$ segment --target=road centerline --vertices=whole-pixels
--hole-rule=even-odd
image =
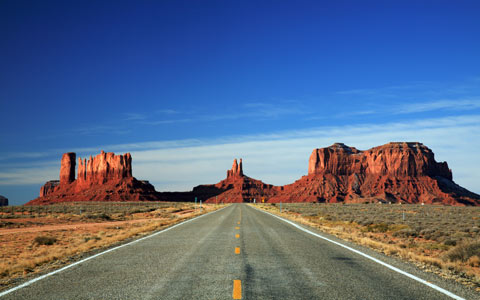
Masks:
[[[233,291],[232,295],[233,299],[242,299],[242,293],[241,280],[234,280],[233,285]]]

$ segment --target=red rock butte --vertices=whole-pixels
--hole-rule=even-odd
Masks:
[[[394,142],[362,151],[337,142],[329,147],[312,150],[308,163],[308,174],[293,183],[282,186],[274,186],[244,175],[242,159],[234,159],[232,167],[227,173],[227,177],[216,184],[199,185],[187,192],[156,192],[153,186],[146,181],[140,181],[132,177],[131,157],[129,153],[122,155],[102,152],[94,158],[79,160],[77,180],[75,177],[75,153],[65,153],[62,158],[60,170],[60,180],[49,181],[40,189],[40,197],[27,204],[46,204],[67,201],[134,201],[149,200],[172,201],[192,201],[196,198],[210,203],[249,202],[279,202],[366,203],[379,202],[441,204],[452,205],[480,205],[480,196],[465,189],[453,182],[452,172],[446,162],[436,162],[434,154],[429,148],[418,142]]]
[[[60,202],[81,201],[127,201],[158,200],[158,195],[153,186],[146,181],[142,181],[135,179],[132,175],[132,159],[130,153],[119,155],[102,152],[94,157],[90,156],[89,160],[78,158],[78,176],[75,180],[75,166],[76,154],[71,152],[63,154],[60,169],[60,180],[51,180],[41,187],[39,197],[26,204],[47,204]]]
[[[309,159],[308,174],[292,184],[282,187],[282,191],[269,200],[276,202],[280,201],[293,202],[301,201],[316,202],[373,202],[378,201],[399,203],[424,203],[428,204],[437,203],[453,205],[480,205],[480,196],[469,191],[459,186],[452,181],[452,173],[446,162],[435,162],[434,154],[429,148],[418,142],[393,142],[364,151],[338,143],[326,148],[314,149]]]

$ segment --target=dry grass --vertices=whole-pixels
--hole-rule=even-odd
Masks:
[[[258,207],[296,221],[319,229],[325,232],[384,253],[388,255],[398,257],[415,263],[421,268],[438,274],[448,278],[453,278],[466,285],[480,289],[480,207],[460,207],[425,205],[352,204],[283,203],[282,208],[282,213],[279,212],[279,204],[262,204]]]
[[[6,289],[19,278],[31,276],[33,274],[54,269],[80,258],[88,252],[109,247],[120,242],[150,233],[164,228],[201,214],[220,208],[220,205],[204,204],[202,210],[195,208],[193,203],[137,203],[77,203],[65,205],[54,205],[47,207],[11,207],[0,209],[0,290]]]

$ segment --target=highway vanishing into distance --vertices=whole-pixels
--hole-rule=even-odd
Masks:
[[[479,294],[431,274],[423,273],[410,265],[348,243],[348,246],[366,253],[367,257],[317,236],[318,232],[313,229],[293,224],[244,204],[234,204],[227,207],[175,226],[138,241],[114,249],[40,279],[23,287],[4,292],[2,299],[442,299],[461,298],[470,299],[479,298]],[[379,260],[408,273],[402,274],[371,259]],[[417,277],[428,281],[433,287],[418,281]],[[335,242],[340,240],[321,234]]]

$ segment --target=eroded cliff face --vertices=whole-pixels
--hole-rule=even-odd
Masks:
[[[240,177],[244,176],[243,171],[242,160],[240,157],[240,161],[238,165],[237,163],[237,159],[234,159],[232,167],[230,170],[227,170],[227,178],[234,177]]]
[[[75,174],[76,154],[71,152],[63,154],[60,169],[60,180],[53,180],[46,183],[40,190],[39,198],[33,200],[26,204],[46,204],[59,202],[78,201],[128,201],[151,200],[159,200],[158,194],[153,186],[146,181],[140,181],[135,179],[132,175],[132,159],[130,153],[119,155],[102,152],[94,157],[90,156],[89,160],[78,158],[78,178],[75,180]]]
[[[121,155],[116,155],[112,152],[108,153],[101,151],[101,153],[94,157],[90,156],[89,160],[79,158],[78,163],[78,185],[82,187],[101,184],[113,180],[119,180],[132,177],[132,166],[131,168],[132,159],[130,153],[128,153]]]
[[[284,186],[282,191],[269,200],[275,202],[283,201],[304,202],[370,202],[375,201],[417,203],[440,203],[454,205],[475,205],[480,204],[479,196],[466,190],[455,184],[452,180],[452,173],[446,162],[436,162],[432,150],[420,143],[391,143],[364,151],[338,143],[326,148],[314,149],[309,159],[308,174],[292,184]]]
[[[60,184],[65,185],[72,183],[75,179],[75,164],[76,154],[72,152],[67,153],[63,154],[61,162],[60,173]]]
[[[388,175],[398,177],[439,176],[452,180],[452,174],[446,162],[438,163],[435,161],[433,152],[427,147],[420,143],[404,143],[391,143],[364,151],[360,151],[353,147],[349,147],[341,143],[337,143],[329,147],[313,150],[309,160],[308,174],[329,174],[347,176],[354,174],[374,176],[384,176]]]

